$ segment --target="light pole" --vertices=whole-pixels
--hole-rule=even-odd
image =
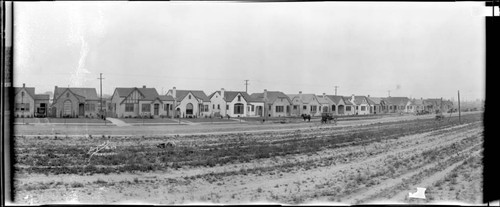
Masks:
[[[24,115],[25,113],[24,114],[25,109],[24,100],[24,90],[21,94],[22,98],[21,105],[22,103],[22,110],[23,124],[25,123]]]

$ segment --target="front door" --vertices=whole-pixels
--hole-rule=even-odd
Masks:
[[[72,112],[71,106],[71,102],[72,101],[66,100],[63,105],[63,116],[65,117],[70,116],[72,115],[71,110]]]
[[[85,113],[84,106],[83,102],[82,104],[81,102],[79,105],[79,116],[83,117]]]
[[[159,104],[154,104],[154,114],[155,116],[159,115]]]

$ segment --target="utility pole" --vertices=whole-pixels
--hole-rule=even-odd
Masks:
[[[102,78],[102,73],[100,73],[100,78],[96,78],[100,80],[100,113],[104,112],[103,111],[102,107],[103,109],[102,94],[102,80],[105,78]]]
[[[243,80],[245,81],[246,91],[244,92],[248,93],[247,89],[248,91],[248,88],[249,83],[247,82],[250,80]]]
[[[337,88],[340,86],[334,86],[335,90],[335,96],[337,96]]]
[[[460,102],[460,93],[458,89],[458,105],[459,119],[459,123],[461,123],[461,117]]]

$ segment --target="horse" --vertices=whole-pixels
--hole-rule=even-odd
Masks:
[[[302,114],[301,116],[305,122],[307,118],[308,122],[310,122],[311,116],[312,115],[306,114]]]

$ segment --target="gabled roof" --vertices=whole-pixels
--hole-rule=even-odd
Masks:
[[[363,102],[369,103],[368,102],[365,96],[354,96],[354,102],[356,105],[360,105],[364,103]]]
[[[282,98],[287,99],[291,104],[292,102],[288,96],[282,92],[278,91],[267,91],[267,101],[271,103],[275,102],[278,98]],[[251,93],[251,98],[252,98],[254,102],[265,102],[264,97],[264,93],[253,93],[252,95]]]
[[[155,97],[151,102],[152,103],[157,100],[158,100],[162,103],[168,101],[173,102],[174,100],[172,96],[168,95],[159,95]]]
[[[345,105],[354,105],[350,100],[351,97],[342,97],[343,101],[344,101]]]
[[[35,92],[35,88],[33,87],[24,87],[24,89],[25,89],[28,95],[30,96],[34,99],[36,99]],[[23,88],[23,87],[14,87],[15,92],[14,93],[15,95],[20,92]]]
[[[287,94],[287,95],[291,101],[292,100],[295,98],[299,98],[301,101],[302,103],[307,104],[315,101],[320,102],[317,99],[319,98],[314,94]],[[300,97],[301,97],[302,97],[301,100]]]
[[[333,103],[333,101],[325,96],[324,98],[322,95],[317,95],[318,100],[320,104],[330,104],[332,101]]]
[[[133,93],[132,92],[136,90],[144,96],[145,97],[141,100],[151,101],[158,97],[159,95],[155,88],[147,88],[141,87],[143,88],[133,87],[128,88],[120,87],[119,88],[115,88],[115,91],[118,93],[119,97],[126,97]]]
[[[190,93],[197,98],[202,100],[204,102],[210,102],[210,100],[206,94],[201,90],[176,90],[176,97],[177,101],[181,101],[182,100]],[[172,93],[172,89],[170,89],[168,93]]]
[[[69,87],[71,88],[63,87],[56,87],[54,91],[54,100],[55,100],[65,91],[69,89],[70,91],[76,95],[80,96],[88,100],[97,100],[99,99],[95,88],[77,88]]]
[[[388,98],[384,98],[384,100],[387,104],[396,105],[406,105],[409,100],[409,98],[405,97],[386,97]]]
[[[248,93],[243,91],[224,91],[224,95],[223,99],[227,102],[230,102],[236,98],[238,94],[241,94],[243,98],[244,99],[248,102],[252,100],[252,99]],[[221,94],[221,91],[215,91],[209,96],[207,97],[210,99],[216,94]]]
[[[368,100],[370,104],[375,105],[381,105],[383,101],[383,98],[379,97],[367,97],[367,101]]]
[[[342,96],[332,95],[327,95],[326,97],[333,101],[337,106],[343,98]]]

